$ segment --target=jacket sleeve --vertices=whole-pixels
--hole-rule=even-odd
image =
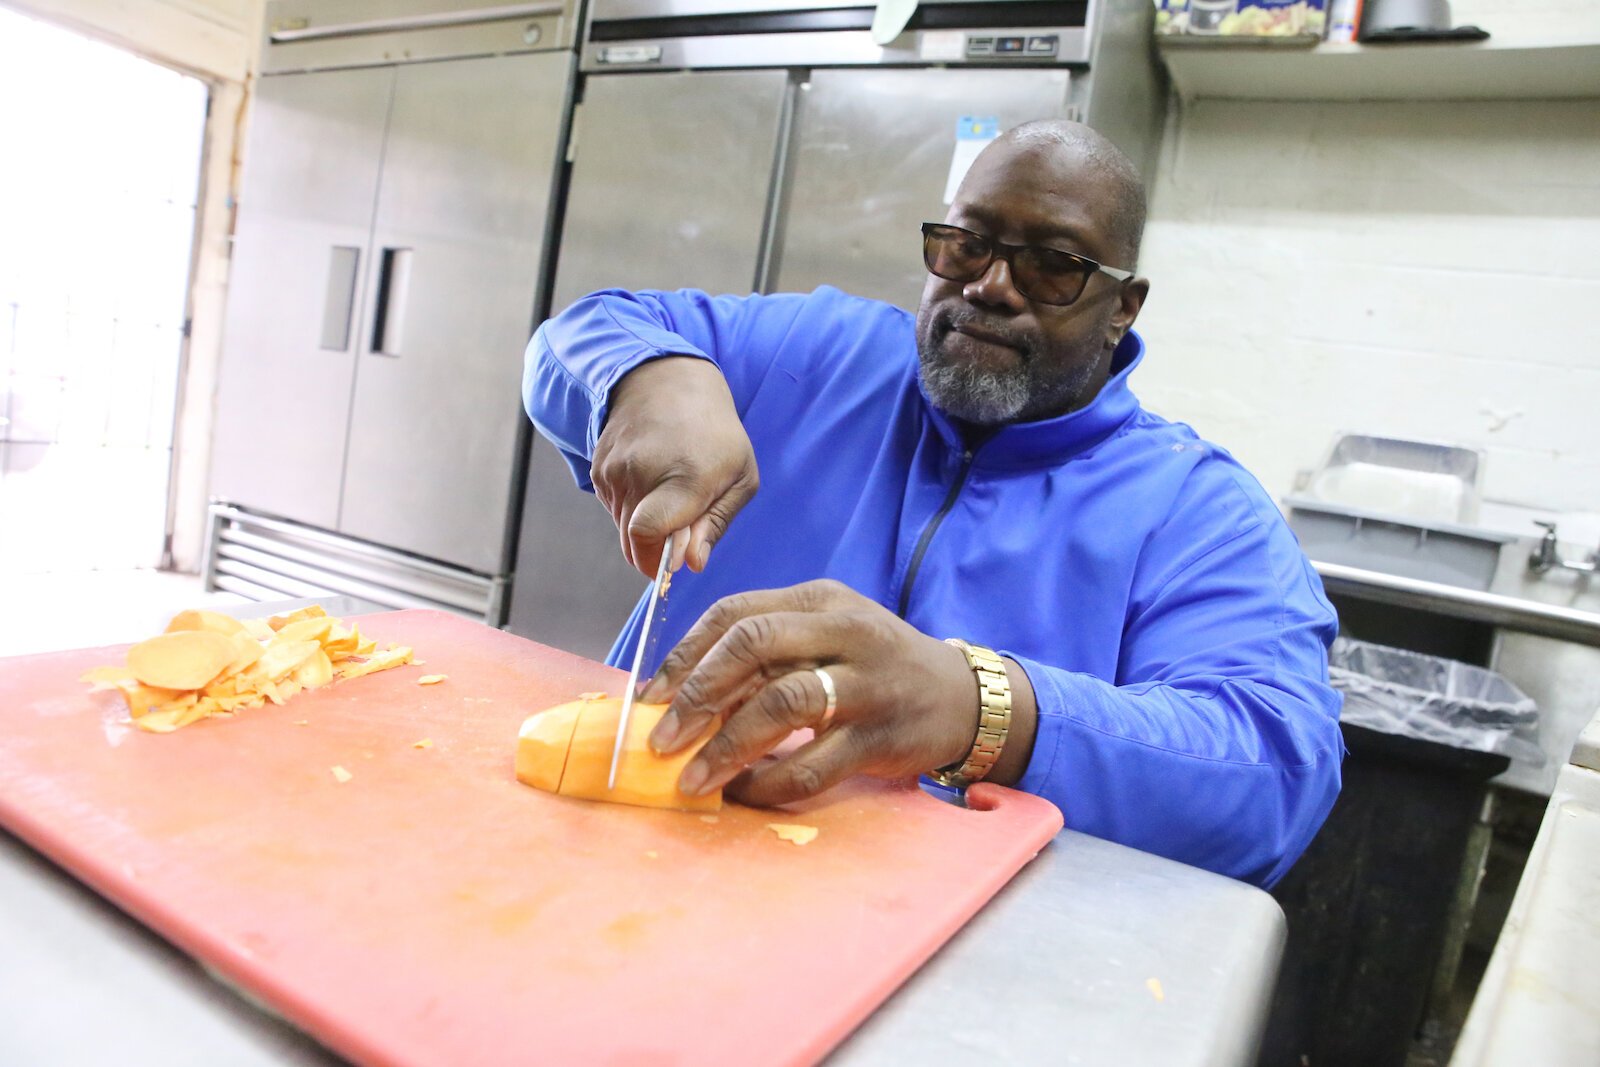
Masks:
[[[742,416],[805,299],[799,296],[711,296],[693,289],[673,292],[604,290],[582,298],[539,327],[526,349],[523,385],[524,408],[540,432],[558,447],[582,489],[593,491],[588,469],[606,419],[611,391],[626,374],[646,361],[667,356],[687,356],[710,360],[722,370]]]
[[[1260,520],[1181,557],[1150,581],[1150,595],[1130,607],[1116,683],[1017,657],[1037,693],[1038,723],[1034,751],[1019,788],[1045,796],[1063,809],[1067,827],[1268,887],[1287,871],[1319,829],[1338,793],[1343,745],[1337,724],[1342,698],[1327,683],[1327,649],[1337,625],[1317,577],[1282,522]]]

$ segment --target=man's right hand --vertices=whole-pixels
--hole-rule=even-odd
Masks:
[[[629,563],[649,578],[654,578],[666,536],[687,529],[689,536],[674,538],[674,569],[684,561],[696,572],[704,567],[712,545],[719,540],[738,511],[757,491],[759,479],[754,453],[722,373],[713,363],[694,357],[667,357],[644,363],[624,376],[612,390],[607,421],[598,440],[590,471],[596,494],[618,526],[623,554]]]

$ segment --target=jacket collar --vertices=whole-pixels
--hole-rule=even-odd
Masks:
[[[1095,399],[1083,408],[1052,419],[1005,425],[975,448],[974,467],[993,469],[1028,469],[1053,466],[1084,455],[1115,433],[1139,411],[1139,403],[1128,384],[1128,378],[1144,357],[1145,345],[1139,335],[1130,329],[1113,354],[1110,375]],[[955,453],[964,452],[968,446],[961,427],[929,401],[917,375],[918,388],[935,429]]]

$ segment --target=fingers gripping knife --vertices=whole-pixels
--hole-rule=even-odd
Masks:
[[[608,790],[615,788],[616,778],[629,720],[635,701],[643,665],[653,661],[663,625],[671,579],[670,566],[673,553],[674,537],[670,534],[663,544],[658,572],[651,589],[649,605],[638,641],[618,723],[607,784]]]

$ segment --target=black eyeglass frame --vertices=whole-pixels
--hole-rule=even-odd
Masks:
[[[924,265],[928,271],[938,277],[965,284],[979,280],[988,272],[996,258],[1005,259],[1011,269],[1012,284],[1024,298],[1053,306],[1069,306],[1081,298],[1090,277],[1097,273],[1104,273],[1120,283],[1135,277],[1134,271],[1107,266],[1080,254],[1038,245],[1014,245],[1003,243],[965,228],[945,223],[923,222],[921,226]],[[1039,297],[1027,292],[1017,274],[1015,258],[1020,253],[1044,253],[1065,258],[1074,264],[1073,272],[1083,275],[1084,283],[1068,301],[1056,301]],[[967,276],[951,276],[935,270],[931,242],[940,239],[939,230],[950,236],[959,235],[977,241],[988,249],[979,269]]]

